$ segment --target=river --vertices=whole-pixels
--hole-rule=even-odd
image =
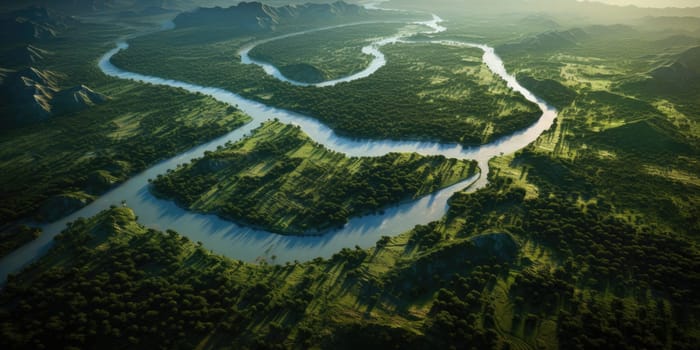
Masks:
[[[487,66],[513,89],[542,109],[542,116],[530,127],[485,145],[467,148],[460,145],[431,142],[353,139],[337,135],[329,128],[312,117],[251,101],[229,91],[125,71],[113,65],[110,60],[118,51],[128,49],[128,43],[122,42],[101,57],[98,64],[103,73],[113,77],[175,87],[208,95],[222,102],[235,106],[252,117],[253,121],[223,136],[158,163],[115,188],[80,210],[58,221],[40,226],[43,231],[41,236],[0,260],[0,281],[5,281],[8,274],[16,272],[45,253],[50,248],[54,237],[64,229],[67,223],[82,217],[90,217],[112,205],[119,205],[123,201],[138,214],[140,225],[160,230],[173,229],[195,241],[201,241],[206,248],[218,254],[246,261],[255,261],[260,258],[279,263],[296,260],[305,261],[318,257],[329,257],[343,248],[359,246],[364,249],[373,246],[381,236],[393,236],[409,230],[416,225],[440,219],[448,209],[447,200],[456,192],[468,188],[472,192],[488,184],[488,160],[496,156],[512,153],[528,145],[553,124],[557,114],[555,110],[522,86],[506,70],[502,61],[490,46],[479,44],[440,40],[428,42],[438,45],[476,47],[484,52],[483,59]],[[277,117],[281,122],[297,125],[315,141],[332,150],[351,156],[380,156],[392,152],[414,152],[424,155],[442,155],[446,157],[477,160],[481,174],[414,201],[388,208],[380,214],[352,218],[343,228],[315,236],[285,236],[241,226],[212,215],[195,213],[180,208],[170,201],[155,198],[148,190],[148,180],[194,158],[201,157],[205,151],[212,151],[222,144],[239,140],[264,121]],[[368,76],[387,63],[380,50],[382,46],[395,42],[409,42],[405,34],[379,39],[362,50],[374,56],[372,63],[364,70],[351,76],[318,84],[319,88]],[[276,68],[250,59],[246,54],[256,45],[248,45],[241,50],[242,63],[261,65],[268,74],[296,84],[280,74]],[[412,23],[422,25],[431,29],[420,33],[433,33],[447,29],[440,25],[441,19],[435,15],[431,21]],[[306,31],[265,40],[267,42],[310,32]]]

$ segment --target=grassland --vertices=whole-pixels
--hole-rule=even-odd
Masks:
[[[331,80],[357,73],[368,66],[373,57],[361,52],[362,48],[378,38],[394,35],[402,25],[398,24],[365,24],[360,27],[354,26],[327,30],[265,43],[255,47],[250,53],[250,57],[273,64],[287,77],[294,80],[309,83],[317,83],[322,81]],[[370,32],[374,36],[367,36]]]
[[[187,208],[199,211],[216,213],[223,217],[282,233],[301,233],[316,232],[343,225],[350,217],[377,211],[386,206],[425,195],[474,175],[477,170],[476,163],[439,157],[423,157],[416,154],[391,154],[375,158],[350,158],[327,149],[309,139],[298,127],[272,121],[264,124],[245,139],[213,152],[154,180],[152,190],[158,195],[173,199]]]
[[[271,105],[305,113],[332,127],[336,132],[353,137],[404,139],[427,139],[471,145],[487,143],[531,124],[539,115],[537,107],[512,91],[481,62],[482,52],[478,50],[425,44],[398,44],[383,47],[389,64],[367,78],[323,88],[291,86],[265,74],[259,66],[241,64],[236,58],[238,48],[251,39],[247,37],[236,37],[211,39],[206,30],[176,30],[134,39],[129,49],[116,55],[113,62],[118,66],[133,71],[228,89],[249,98]],[[367,38],[376,37],[374,33],[366,32]],[[352,28],[362,32],[362,25]]]

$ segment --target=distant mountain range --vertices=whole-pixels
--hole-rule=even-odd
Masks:
[[[587,1],[598,2],[612,5],[621,6],[628,6],[645,7],[652,8],[675,7],[679,8],[686,7],[697,7],[698,5],[697,0],[665,0],[661,1],[657,0],[589,0]]]
[[[76,26],[81,24],[75,18],[59,15],[43,7],[33,6],[13,11],[0,16],[0,29],[3,33],[0,43],[4,46],[0,56],[0,80],[0,127],[11,127],[45,120],[53,116],[75,112],[106,101],[107,97],[95,92],[85,85],[80,85],[68,88],[60,88],[57,82],[62,74],[37,68],[37,64],[43,61],[54,53],[37,47],[36,42],[47,42],[54,39],[61,31],[71,26]]]
[[[503,53],[524,50],[533,50],[537,51],[557,49],[576,46],[579,42],[588,38],[589,34],[581,28],[574,28],[568,30],[558,31],[552,30],[541,33],[531,37],[526,38],[518,42],[502,45],[497,48],[498,52]]]
[[[192,1],[186,0],[68,0],[27,0],[23,1],[9,1],[15,3],[17,7],[24,7],[33,5],[45,7],[55,11],[59,11],[74,14],[92,13],[100,11],[107,11],[114,10],[118,11],[127,10],[139,10],[143,8],[154,7],[158,7],[177,8],[185,3],[191,5]]]
[[[57,33],[71,25],[75,25],[79,22],[71,17],[61,16],[51,13],[44,7],[33,6],[27,8],[10,12],[0,16],[0,30],[3,34],[0,38],[0,43],[5,44],[34,42],[43,39],[48,39],[56,37]]]
[[[683,31],[694,32],[700,30],[700,18],[687,16],[683,17],[670,17],[666,16],[658,17],[648,16],[635,21],[634,23],[650,29],[661,30]]]
[[[700,2],[693,8],[647,8],[628,6],[617,6],[596,2],[569,0],[429,0],[392,0],[382,6],[387,7],[398,7],[406,9],[413,9],[433,12],[445,18],[490,16],[495,15],[499,16],[520,13],[540,14],[544,13],[563,18],[572,18],[580,22],[607,24],[648,16],[700,16]]]
[[[567,29],[553,29],[529,36],[514,42],[502,44],[497,47],[497,51],[504,54],[529,51],[549,51],[575,47],[589,40],[601,37],[609,39],[625,40],[629,37],[640,36],[647,36],[650,40],[655,38],[657,43],[663,47],[671,47],[675,45],[686,46],[700,44],[700,38],[689,31],[680,29],[684,26],[672,26],[673,20],[667,17],[658,18],[654,17],[647,17],[627,24],[601,25],[591,25]],[[679,18],[679,22],[688,24],[688,30],[695,29],[689,24],[696,24],[700,27],[700,18]]]
[[[125,15],[130,17],[137,16],[151,16],[174,12],[189,11],[201,7],[228,7],[240,2],[236,0],[3,0],[0,4],[0,9],[10,10],[32,6],[41,6],[60,13],[72,15],[81,15],[108,14]],[[309,2],[320,3],[329,3],[333,0],[263,0],[266,4],[275,6]]]
[[[273,29],[279,25],[325,21],[343,18],[357,18],[368,15],[369,11],[360,6],[339,1],[331,4],[316,4],[290,5],[275,7],[257,2],[242,2],[235,6],[227,8],[216,7],[212,8],[199,8],[193,11],[180,14],[173,20],[178,28],[199,26],[235,28],[246,31],[260,31]]]

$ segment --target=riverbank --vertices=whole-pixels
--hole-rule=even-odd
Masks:
[[[393,236],[424,223],[439,219],[447,212],[447,200],[455,193],[469,186],[469,191],[476,191],[488,184],[488,160],[493,157],[514,152],[528,145],[551,126],[557,115],[556,111],[519,84],[515,78],[506,71],[501,60],[489,46],[464,43],[484,50],[484,59],[488,67],[512,88],[541,109],[542,113],[537,122],[527,128],[483,146],[467,148],[461,145],[410,141],[385,141],[353,139],[338,136],[331,129],[309,116],[267,106],[222,89],[209,87],[125,71],[114,66],[109,60],[118,52],[129,47],[123,41],[100,58],[99,67],[105,74],[113,77],[158,85],[164,85],[210,96],[219,101],[234,106],[252,118],[252,122],[228,134],[157,164],[99,198],[94,202],[68,217],[42,227],[44,233],[36,240],[22,247],[0,261],[0,277],[4,280],[9,273],[15,272],[47,251],[54,236],[64,228],[67,223],[81,217],[90,217],[112,205],[118,205],[124,201],[138,214],[140,224],[162,230],[173,229],[188,235],[193,241],[200,241],[213,252],[247,261],[254,261],[262,257],[275,256],[278,263],[297,260],[304,261],[319,257],[329,257],[346,247],[371,247],[383,236]],[[380,215],[371,215],[352,219],[341,229],[319,237],[282,236],[233,224],[215,216],[187,212],[171,202],[154,198],[148,191],[148,180],[194,158],[202,157],[206,152],[242,138],[262,122],[275,117],[283,123],[298,125],[311,139],[329,149],[350,156],[379,156],[394,152],[400,153],[413,152],[423,155],[440,155],[451,158],[476,160],[482,172],[478,178],[471,178],[412,202],[390,208]]]

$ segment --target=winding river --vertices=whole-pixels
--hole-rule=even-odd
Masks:
[[[123,201],[137,213],[139,222],[147,227],[161,230],[173,229],[219,254],[247,261],[255,261],[262,257],[277,263],[311,260],[316,257],[328,257],[345,247],[372,247],[381,236],[392,236],[406,231],[417,225],[440,219],[447,212],[447,201],[455,192],[466,189],[473,192],[487,184],[488,160],[495,156],[512,153],[526,146],[551,126],[557,115],[555,110],[522,86],[506,70],[503,63],[491,47],[479,44],[443,40],[430,42],[434,44],[473,47],[483,50],[483,59],[487,66],[513,89],[542,109],[542,116],[530,127],[482,146],[469,148],[456,144],[444,144],[432,142],[350,139],[336,135],[332,130],[312,117],[255,102],[223,89],[203,86],[125,71],[113,65],[110,60],[118,51],[128,49],[128,44],[122,41],[113,49],[103,55],[98,64],[103,73],[113,77],[179,88],[208,95],[220,101],[237,107],[253,118],[252,122],[223,136],[156,164],[110,191],[80,210],[58,221],[41,226],[44,234],[0,260],[0,281],[5,281],[8,274],[14,273],[46,252],[50,247],[55,236],[66,227],[67,223],[82,217],[90,217],[112,205],[118,205]],[[213,215],[195,213],[180,208],[170,201],[157,199],[148,191],[148,180],[177,166],[229,142],[239,140],[262,122],[275,117],[283,122],[297,125],[315,141],[332,150],[352,156],[379,156],[392,152],[414,152],[424,155],[442,155],[447,157],[477,160],[481,174],[414,201],[388,208],[381,214],[352,218],[343,228],[318,236],[284,236],[237,225]],[[373,56],[373,61],[365,70],[348,77],[316,84],[323,87],[367,77],[387,63],[380,50],[382,46],[397,42],[408,42],[409,35],[405,33],[375,41],[361,50]],[[242,63],[258,64],[269,74],[296,85],[304,83],[290,81],[271,65],[250,59],[248,52],[257,44],[312,32],[306,31],[256,42],[241,49]],[[415,23],[430,29],[420,33],[429,34],[445,30],[439,17],[433,16],[433,20]],[[327,27],[315,30],[326,30],[334,27]]]

